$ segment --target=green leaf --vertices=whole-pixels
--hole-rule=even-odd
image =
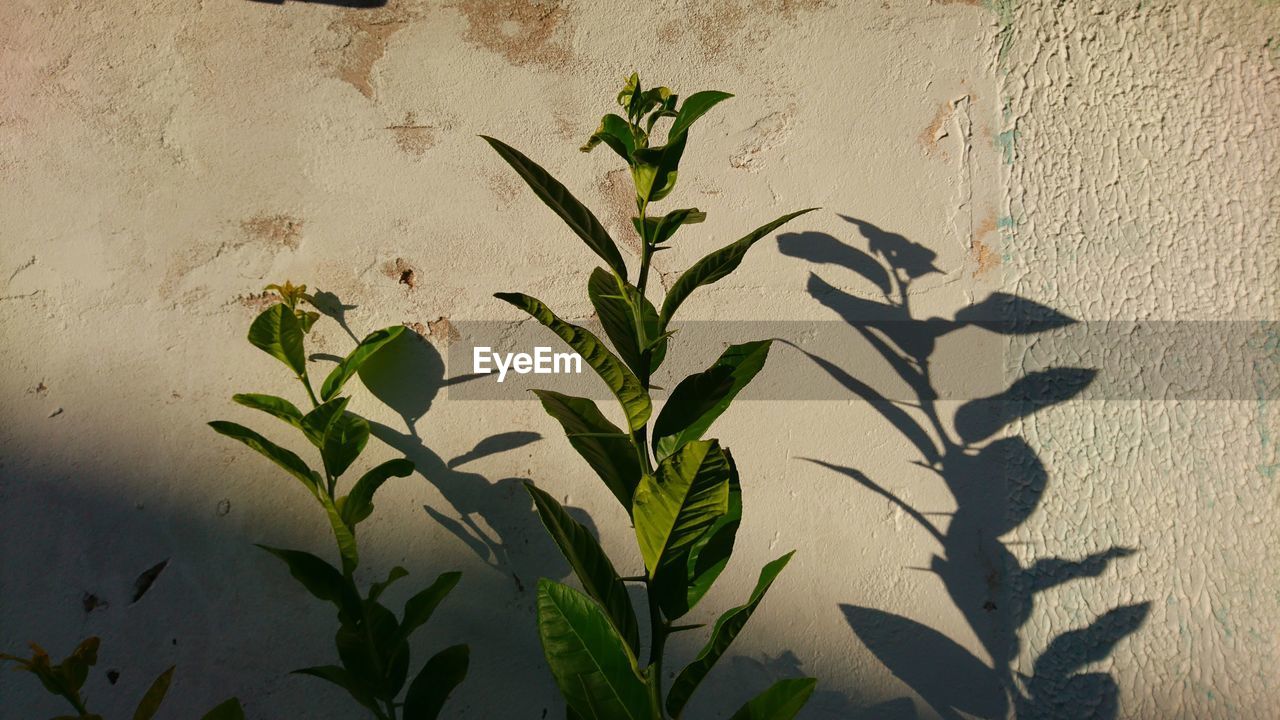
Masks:
[[[692,292],[701,286],[713,283],[728,275],[736,269],[751,246],[777,228],[794,218],[817,209],[810,208],[785,215],[755,230],[746,236],[704,257],[683,273],[668,293],[662,307],[660,327],[664,332],[676,311]]]
[[[319,557],[304,551],[277,548],[257,543],[258,547],[268,552],[285,562],[292,576],[297,580],[316,598],[332,603],[341,612],[358,611],[358,599],[351,597],[341,572]]]
[[[338,477],[346,471],[364,449],[370,436],[370,426],[364,418],[349,412],[344,412],[333,419],[325,433],[321,454],[327,469],[332,477]]]
[[[365,337],[354,350],[335,366],[323,382],[321,389],[321,399],[327,401],[336,396],[345,384],[369,358],[385,345],[400,336],[406,329],[402,326],[392,326],[374,331]]]
[[[373,510],[373,498],[375,493],[383,483],[391,477],[406,477],[412,474],[415,468],[411,461],[402,458],[387,461],[366,472],[354,485],[349,494],[338,500],[341,517],[346,525],[354,527],[369,516]]]
[[[319,489],[319,477],[296,454],[273,443],[257,433],[241,425],[224,421],[213,421],[208,423],[216,432],[237,440],[260,453],[277,464],[299,480],[314,494],[323,494]]]
[[[641,476],[638,456],[629,436],[606,419],[592,400],[570,396],[546,390],[533,390],[546,412],[559,422],[567,435],[571,445],[588,463],[630,514],[635,489]]]
[[[524,484],[532,497],[542,522],[581,582],[588,595],[603,607],[618,633],[624,638],[633,653],[639,650],[639,632],[637,619],[626,587],[606,554],[588,530],[571,518],[552,496],[529,483]]]
[[[319,678],[346,690],[349,695],[361,705],[377,713],[381,711],[372,690],[349,672],[346,668],[334,665],[328,665],[304,668],[292,671],[292,674],[306,675]]]
[[[733,608],[721,615],[714,627],[710,639],[695,659],[681,671],[671,686],[666,703],[667,711],[674,717],[679,717],[684,706],[698,686],[741,631],[778,575],[792,557],[794,550],[765,565],[762,570],[757,584],[746,604]]]
[[[731,720],[792,720],[804,706],[813,692],[817,682],[815,678],[793,678],[779,681],[747,703],[732,716]]]
[[[217,706],[203,716],[202,720],[245,720],[243,708],[237,698],[230,698]]]
[[[620,276],[625,278],[627,273],[626,266],[612,238],[591,211],[574,198],[564,186],[538,165],[515,149],[491,137],[481,136],[525,181],[542,201],[550,208],[598,255]]]
[[[389,572],[387,577],[384,581],[371,584],[368,599],[376,601],[385,590],[392,584],[399,579],[408,576],[408,571],[401,566],[394,566]]]
[[[539,581],[537,599],[539,636],[552,673],[569,707],[585,720],[650,720],[654,713],[648,688],[637,667],[636,658],[598,604],[583,594],[567,586],[544,578]]]
[[[332,422],[345,411],[349,398],[342,397],[329,400],[317,406],[303,416],[300,422],[301,428],[312,443],[318,448],[323,448],[325,435]]]
[[[728,505],[728,512],[717,519],[679,556],[660,566],[653,579],[654,592],[665,617],[670,620],[678,619],[691,611],[709,590],[726,566],[732,553],[742,514],[741,490],[736,465],[728,449],[722,448],[730,470]]]
[[[686,143],[686,135],[671,135],[671,140],[664,146],[638,150],[634,153],[635,163],[631,169],[639,203],[660,201],[674,189],[678,174],[678,168]]]
[[[358,549],[356,539],[352,530],[343,519],[334,501],[328,493],[322,491],[317,493],[318,498],[325,509],[338,546],[342,562],[344,575],[352,573],[358,565]]]
[[[280,360],[300,378],[305,372],[305,354],[303,344],[304,332],[293,312],[283,304],[276,304],[259,314],[251,325],[248,335],[249,342],[255,346]]]
[[[647,391],[636,376],[590,331],[562,320],[539,300],[520,293],[498,293],[494,296],[523,310],[550,329],[580,355],[586,363],[596,371],[617,398],[627,416],[630,430],[634,431],[644,427],[651,414],[652,406]]]
[[[398,626],[394,613],[384,606],[374,601],[363,601],[358,617],[349,617],[345,619],[335,635],[335,644],[344,667],[359,684],[369,689],[372,695],[386,695],[397,679],[391,675],[393,655],[402,648],[404,642],[399,639]],[[407,670],[407,663],[401,662],[401,667]]]
[[[264,412],[280,419],[292,426],[301,429],[302,414],[296,406],[288,400],[275,396],[263,394],[237,394],[232,396],[233,401],[244,406]]]
[[[579,150],[583,152],[589,152],[602,142],[606,144],[625,160],[630,161],[635,148],[635,141],[630,124],[623,118],[615,114],[606,114],[602,119],[599,126],[587,142]]]
[[[650,573],[655,573],[660,563],[677,560],[682,550],[694,543],[703,532],[728,512],[730,470],[727,459],[715,440],[690,442],[659,464],[656,475],[643,477],[635,493],[634,510],[635,530],[645,564]]]
[[[676,117],[668,133],[668,137],[672,138],[685,133],[693,123],[717,104],[734,96],[729,93],[718,91],[701,91],[688,96],[680,107]]]
[[[589,296],[604,329],[618,354],[631,370],[638,375],[648,374],[656,367],[666,349],[666,338],[660,339],[660,351],[656,350],[651,357],[648,371],[644,370],[642,350],[652,341],[659,338],[657,311],[647,298],[641,296],[637,288],[622,280],[622,288],[616,276],[602,268],[597,268],[590,277],[588,285]],[[642,338],[637,332],[633,308],[638,308],[644,332]]]
[[[413,596],[406,602],[398,636],[402,640],[407,640],[413,631],[428,621],[438,606],[457,584],[461,577],[461,573],[455,571],[441,574],[432,585]]]
[[[171,666],[159,676],[155,680],[139,703],[133,716],[133,720],[151,720],[158,710],[170,686],[175,667]]]
[[[433,720],[437,718],[449,695],[465,679],[469,665],[469,647],[463,643],[446,648],[428,660],[410,685],[406,695],[404,707],[404,720]]]
[[[643,226],[639,223],[640,218],[632,218],[633,225],[638,233],[654,246],[661,245],[671,238],[682,225],[702,223],[706,218],[706,213],[694,208],[684,208],[671,211],[661,217],[655,218],[651,217],[646,218]]]
[[[654,425],[653,446],[656,457],[660,460],[670,455],[687,442],[700,439],[713,422],[727,409],[734,398],[754,377],[764,365],[771,343],[770,339],[730,346],[708,370],[688,377],[679,383],[660,412]]]

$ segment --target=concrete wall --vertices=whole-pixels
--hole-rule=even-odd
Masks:
[[[687,318],[841,321],[841,308],[885,298],[824,248],[925,247],[937,269],[909,283],[910,315],[945,317],[1000,290],[1087,320],[1263,320],[1275,317],[1280,184],[1280,6],[1260,0],[1121,2],[722,0],[704,2],[425,0],[363,10],[302,2],[14,2],[0,4],[0,215],[3,219],[0,469],[0,648],[37,640],[59,655],[85,634],[103,636],[102,658],[87,687],[99,712],[120,718],[164,667],[179,666],[166,717],[188,717],[235,693],[253,718],[351,718],[346,697],[287,669],[328,661],[333,617],[251,543],[327,550],[326,524],[298,486],[203,426],[208,419],[257,420],[228,401],[234,391],[292,392],[276,364],[241,340],[267,283],[288,278],[337,295],[353,333],[405,322],[425,336],[390,359],[416,380],[357,393],[356,405],[422,473],[387,486],[363,536],[367,579],[403,563],[420,583],[449,568],[465,579],[415,646],[419,652],[466,640],[473,646],[472,674],[448,707],[457,718],[557,717],[559,703],[533,632],[535,579],[567,573],[518,484],[530,478],[592,517],[609,552],[639,564],[625,517],[534,403],[449,401],[442,381],[449,324],[517,317],[492,291],[531,291],[570,318],[591,314],[583,288],[591,257],[475,136],[497,135],[546,163],[620,236],[626,233],[630,184],[608,153],[576,153],[629,70],[683,92],[716,87],[738,95],[696,127],[676,200],[711,214],[656,265],[666,283],[707,250],[789,209],[821,205],[779,241],[762,241],[738,273],[687,304]],[[1006,717],[1255,718],[1274,714],[1277,643],[1276,407],[1262,394],[1228,401],[1073,400],[1015,420],[993,437],[966,435],[951,401],[933,411],[951,446],[921,409],[906,411],[943,454],[935,469],[920,467],[921,446],[872,406],[855,399],[740,403],[717,427],[745,471],[746,515],[734,562],[696,615],[704,620],[745,598],[760,564],[793,547],[799,552],[690,712],[719,718],[771,679],[804,672],[822,679],[806,718]],[[54,713],[29,676],[0,673],[0,718]],[[346,353],[349,336],[328,319],[312,335],[314,352]],[[1009,338],[1003,371],[1012,382],[1026,365],[1026,347]],[[131,603],[137,576],[165,559],[168,563],[144,597]],[[1263,374],[1274,371],[1274,340],[1257,354]],[[393,447],[373,442],[370,460],[394,457]]]

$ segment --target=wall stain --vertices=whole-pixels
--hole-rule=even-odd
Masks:
[[[411,290],[416,288],[418,280],[418,275],[416,269],[409,264],[405,259],[397,257],[393,260],[386,262],[383,267],[383,274],[401,284],[405,285]]]
[[[730,166],[754,172],[763,167],[765,154],[770,150],[782,144],[790,133],[795,108],[792,106],[783,111],[774,112],[760,119],[747,131],[749,138],[730,159]]]
[[[274,215],[260,214],[241,222],[241,228],[250,238],[276,245],[286,247],[292,250],[299,248],[301,238],[302,220],[292,216],[280,214]]]
[[[920,134],[919,141],[924,148],[927,154],[931,154],[939,149],[938,142],[947,135],[946,122],[953,110],[952,102],[944,102],[939,104],[934,116],[930,123]],[[945,151],[941,154],[946,157]]]
[[[337,20],[330,24],[330,29],[345,37],[345,41],[337,51],[333,60],[335,76],[354,87],[367,98],[373,99],[376,93],[373,83],[373,73],[375,65],[383,56],[392,36],[416,19],[416,14],[405,3],[393,0],[386,7],[375,9],[350,9],[341,11]]]
[[[461,339],[461,335],[452,325],[448,317],[444,316],[440,316],[436,320],[427,322],[427,331],[425,334],[418,330],[419,334],[434,340],[447,347],[453,342]]]
[[[699,5],[684,18],[667,21],[657,28],[656,35],[664,44],[678,41],[687,30],[692,32],[706,59],[720,59],[747,46],[758,46],[768,39],[774,26],[774,17],[789,22],[795,22],[802,13],[809,13],[832,8],[835,4],[829,0],[752,0],[745,3],[732,0],[717,0],[716,2]]]
[[[386,127],[392,134],[400,150],[407,154],[419,157],[436,144],[436,127],[428,124],[419,124],[415,113],[409,111],[400,123]]]
[[[571,36],[573,29],[567,4],[556,0],[463,0],[451,5],[465,16],[468,26],[463,35],[463,40],[472,45],[501,55],[511,64],[517,66],[535,65],[548,69],[559,69],[569,64],[572,55],[562,36]]]

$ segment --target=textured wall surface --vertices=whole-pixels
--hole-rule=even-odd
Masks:
[[[420,581],[451,568],[465,576],[414,650],[470,641],[473,671],[447,709],[457,718],[558,717],[561,710],[532,626],[535,579],[568,573],[519,485],[529,478],[592,517],[606,548],[625,565],[640,564],[625,517],[535,403],[451,401],[442,382],[450,323],[516,318],[491,292],[527,290],[570,318],[591,314],[584,288],[592,257],[478,139],[488,133],[523,149],[566,182],[629,247],[630,183],[610,155],[577,153],[629,70],[684,93],[714,87],[737,95],[695,127],[674,201],[711,214],[655,264],[664,284],[707,251],[788,210],[821,205],[779,239],[760,243],[737,274],[690,300],[688,318],[848,321],[863,301],[887,303],[915,318],[946,317],[996,291],[1019,295],[1081,320],[1262,320],[1276,318],[1280,248],[1280,5],[1260,0],[1021,2],[1015,0],[399,1],[367,10],[304,2],[0,2],[0,219],[0,365],[0,649],[37,640],[59,655],[88,633],[103,636],[103,653],[87,687],[101,713],[120,718],[163,668],[179,666],[165,717],[189,717],[234,693],[254,719],[353,717],[345,696],[286,670],[328,661],[333,617],[251,543],[326,550],[328,527],[298,487],[203,425],[210,418],[253,419],[228,401],[233,391],[291,392],[275,363],[241,340],[268,283],[287,278],[340,297],[352,333],[404,322],[424,337],[395,358],[415,381],[356,392],[357,410],[384,426],[370,460],[408,453],[420,473],[385,487],[363,538],[366,580],[402,563]],[[1267,395],[1229,401],[1075,400],[984,426],[955,401],[885,413],[851,396],[835,402],[742,402],[717,425],[744,471],[746,513],[733,563],[697,613],[700,622],[746,598],[760,564],[793,547],[798,554],[692,707],[692,717],[722,717],[770,680],[805,672],[822,680],[805,718],[1015,717],[1257,718],[1275,715],[1280,598],[1276,481],[1280,412]],[[0,672],[0,718],[27,718],[56,711],[28,677]],[[902,282],[878,287],[864,265],[841,263],[840,246],[876,254]],[[351,338],[327,319],[311,336],[314,352],[345,354]],[[486,450],[486,437],[530,430],[543,438]],[[147,594],[133,603],[135,578],[167,559]],[[1011,339],[1003,372],[1016,381],[1026,358]],[[1264,372],[1275,368],[1275,338],[1258,349]],[[913,273],[911,255],[907,247],[938,271]],[[698,650],[691,637],[674,650],[683,659]],[[938,375],[971,370],[937,361]]]

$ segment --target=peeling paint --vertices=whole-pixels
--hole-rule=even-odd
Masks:
[[[498,54],[515,66],[533,65],[547,69],[561,69],[572,60],[571,47],[573,31],[570,4],[559,0],[465,0],[449,6],[459,10],[467,20],[467,27],[463,39],[476,46]]]

